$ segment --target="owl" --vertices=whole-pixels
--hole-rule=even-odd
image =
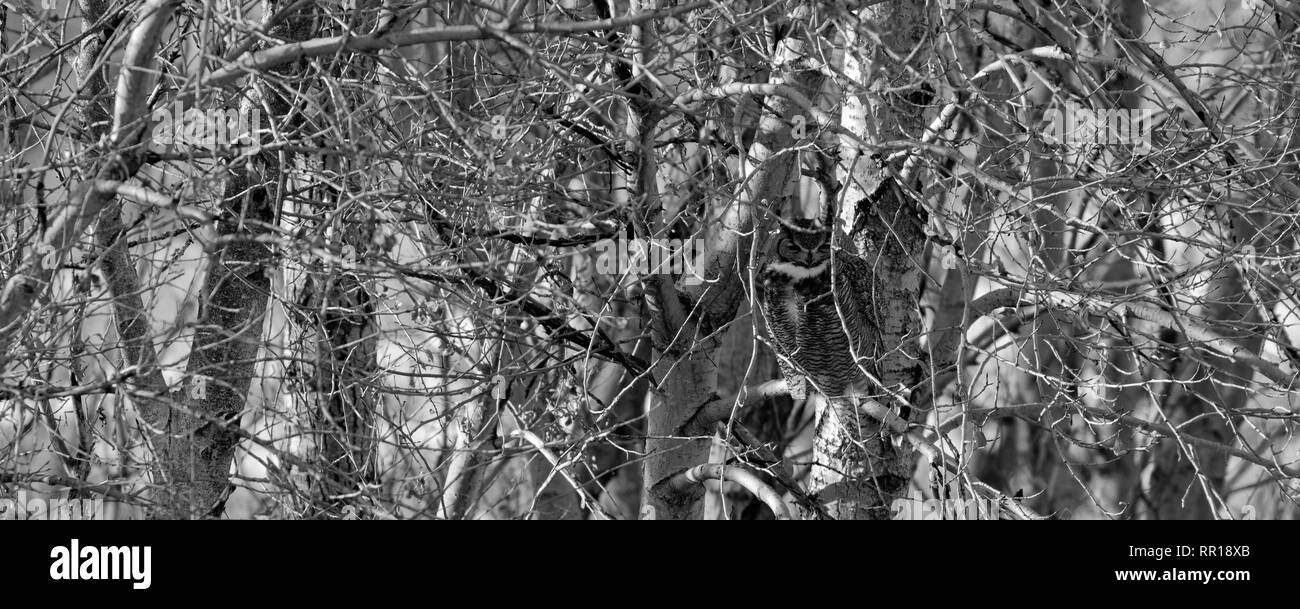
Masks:
[[[871,270],[865,262],[844,252],[831,253],[831,232],[818,220],[796,219],[782,224],[781,232],[759,274],[758,301],[771,341],[778,352],[779,364],[794,399],[806,398],[810,387],[829,398],[864,395],[868,381],[862,369],[876,359],[879,349],[879,335],[875,321]]]

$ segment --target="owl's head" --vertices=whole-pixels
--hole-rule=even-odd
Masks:
[[[781,222],[781,232],[778,237],[775,249],[775,258],[780,262],[806,269],[819,268],[829,260],[831,253],[831,244],[830,231],[817,220],[798,218]]]

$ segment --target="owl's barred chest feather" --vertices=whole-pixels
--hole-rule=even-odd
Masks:
[[[833,285],[829,271],[821,274],[794,279],[778,274],[765,274],[764,279],[764,291],[769,294],[765,299],[769,305],[775,305],[784,310],[781,319],[795,322],[792,328],[800,338],[826,338],[845,339],[843,318],[848,320],[851,327],[858,313],[857,295],[851,294],[849,285]],[[842,330],[831,337],[824,331],[831,329]],[[831,291],[838,287],[839,297],[835,297]]]
[[[776,317],[786,329],[792,330],[799,343],[825,333],[812,331],[832,321],[838,324],[838,316],[832,295],[829,277],[813,276],[792,280],[788,276],[772,273],[764,277],[764,291],[769,295],[766,299],[769,307],[776,307],[781,314]]]

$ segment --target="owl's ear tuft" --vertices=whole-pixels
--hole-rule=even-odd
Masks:
[[[778,217],[780,223],[784,232],[794,235],[814,235],[826,232],[826,227],[819,219],[811,218],[800,218],[798,217],[789,219]]]

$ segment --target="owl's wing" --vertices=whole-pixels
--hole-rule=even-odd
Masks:
[[[869,266],[868,262],[844,252],[838,252],[835,259],[837,305],[845,327],[849,332],[858,357],[866,357],[874,361],[879,352],[879,336],[875,298],[874,275]]]
[[[777,349],[777,360],[783,376],[787,382],[791,398],[797,400],[806,399],[806,376],[788,359],[797,348],[798,344],[797,338],[798,314],[796,307],[796,296],[790,283],[772,275],[765,275],[761,279],[757,296],[769,337]]]

